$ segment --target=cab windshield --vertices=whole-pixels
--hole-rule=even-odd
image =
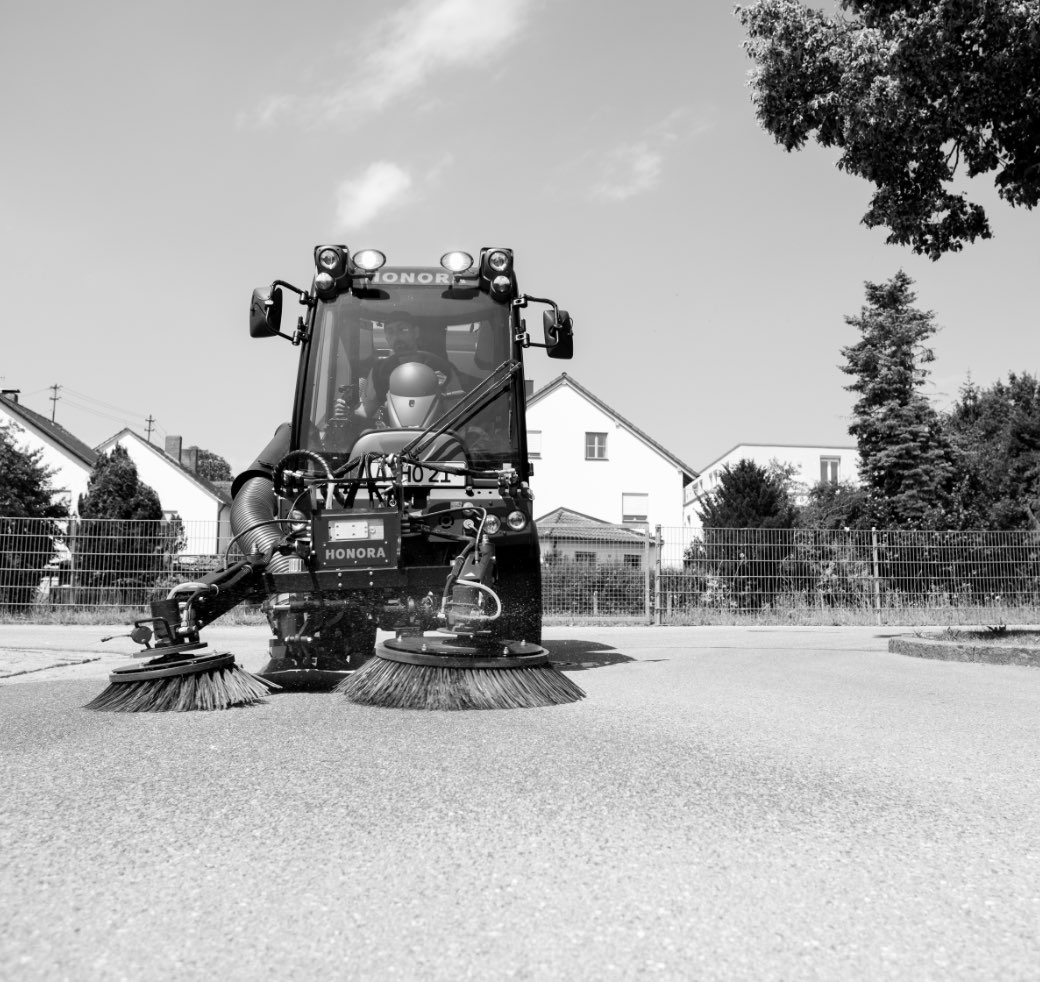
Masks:
[[[365,295],[344,294],[317,306],[304,385],[304,425],[300,433],[300,446],[338,457],[379,445],[381,430],[409,440],[461,401],[510,357],[509,308],[478,292],[416,287],[367,291]],[[467,455],[479,466],[516,465],[516,416],[511,411],[513,386],[507,386],[490,403],[459,423],[455,431]],[[384,433],[388,452],[400,448]],[[407,321],[407,330],[401,331],[400,322]],[[415,388],[428,380],[428,389]]]

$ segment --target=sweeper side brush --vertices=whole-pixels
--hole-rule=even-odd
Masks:
[[[584,691],[550,664],[546,650],[538,645],[513,641],[490,642],[473,645],[427,637],[404,637],[386,641],[369,661],[336,688],[357,704],[394,708],[437,710],[508,709],[545,707],[575,702],[585,696]]]
[[[108,686],[84,708],[102,711],[131,712],[172,712],[220,710],[259,703],[275,685],[251,674],[238,667],[232,654],[218,653],[184,657],[183,647],[181,652],[167,653],[140,665],[131,665],[116,669],[110,674]]]

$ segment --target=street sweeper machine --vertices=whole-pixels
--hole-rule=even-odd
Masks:
[[[143,663],[116,670],[91,708],[120,710],[205,709],[255,702],[272,689],[336,689],[356,703],[417,708],[500,708],[559,704],[582,698],[582,691],[551,665],[541,642],[541,581],[525,417],[524,351],[541,346],[552,359],[572,357],[572,318],[553,301],[519,293],[511,249],[445,253],[438,267],[389,267],[382,252],[326,244],[314,250],[315,272],[309,291],[280,280],[253,292],[248,321],[252,337],[285,337],[300,353],[292,417],[232,485],[231,541],[223,569],[175,588],[130,635],[145,646]],[[256,676],[242,670],[231,655],[207,652],[200,630],[240,603],[260,604],[272,628],[268,665]],[[542,308],[542,341],[532,340],[522,313],[533,303]],[[292,327],[282,315],[288,296],[303,310]],[[376,629],[393,632],[377,649]]]

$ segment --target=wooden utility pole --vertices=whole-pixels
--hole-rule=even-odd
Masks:
[[[151,437],[153,426],[155,422],[154,418],[150,415],[146,418],[147,428],[147,432],[146,434],[148,443],[151,443]]]
[[[49,397],[52,402],[52,412],[51,423],[55,422],[56,410],[56,404],[60,398],[57,393],[62,386],[55,384],[49,387],[54,393],[51,397]]]

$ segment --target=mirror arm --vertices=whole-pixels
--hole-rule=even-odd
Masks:
[[[279,280],[274,280],[272,284],[272,290],[276,287],[282,287],[289,290],[297,295],[301,304],[311,307],[316,304],[316,299],[306,292],[285,281]]]
[[[559,321],[559,308],[555,301],[548,298],[541,298],[523,294],[511,301],[515,308],[526,308],[530,302],[541,303],[552,307],[555,319]],[[531,341],[529,332],[524,331],[521,333],[515,334],[513,340],[522,344],[524,348],[534,347],[546,349],[551,346]]]

